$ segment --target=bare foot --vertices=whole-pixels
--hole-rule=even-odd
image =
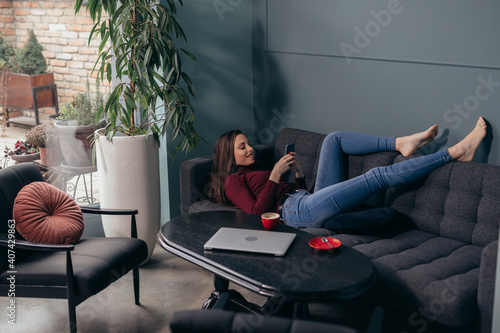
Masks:
[[[433,141],[438,132],[438,126],[439,125],[435,124],[425,131],[413,134],[408,136],[396,138],[396,150],[400,152],[404,156],[409,156],[415,153],[417,149],[423,146],[428,143]]]
[[[454,160],[469,162],[473,160],[476,149],[478,148],[481,142],[486,135],[486,130],[487,128],[486,123],[483,117],[479,117],[475,127],[465,138],[454,146],[448,149],[450,155]]]

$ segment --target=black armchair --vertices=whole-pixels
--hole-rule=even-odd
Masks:
[[[101,291],[133,269],[135,303],[139,305],[139,272],[138,267],[147,257],[147,246],[144,241],[137,239],[135,220],[136,210],[104,210],[93,208],[81,208],[84,212],[94,214],[131,215],[131,238],[117,237],[113,238],[97,237],[81,238],[76,244],[66,245],[43,244],[26,241],[15,231],[12,214],[15,197],[22,187],[32,182],[45,180],[35,164],[24,163],[0,170],[0,296],[13,297],[55,298],[68,299],[70,330],[76,333],[76,306]]]

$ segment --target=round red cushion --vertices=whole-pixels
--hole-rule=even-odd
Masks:
[[[16,229],[26,240],[40,243],[57,244],[69,244],[76,243],[80,238],[83,232],[84,228],[83,218],[81,209],[69,195],[54,186],[44,182],[33,182],[23,187],[15,199],[13,210],[13,215],[16,225]]]

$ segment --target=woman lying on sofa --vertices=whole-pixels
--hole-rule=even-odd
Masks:
[[[462,141],[452,147],[430,154],[403,161],[389,166],[374,168],[359,176],[348,180],[343,180],[343,153],[357,155],[386,151],[398,151],[404,156],[409,156],[415,153],[417,149],[434,140],[439,128],[435,124],[425,131],[402,137],[381,137],[351,132],[334,132],[327,135],[322,145],[314,191],[312,194],[304,190],[305,184],[302,168],[294,152],[285,155],[276,163],[271,171],[258,170],[255,165],[254,152],[246,136],[239,130],[230,131],[220,136],[216,144],[212,171],[211,190],[219,204],[238,207],[247,213],[258,214],[279,210],[287,225],[294,227],[322,227],[324,222],[329,218],[352,209],[363,202],[376,192],[395,186],[411,183],[425,176],[437,168],[452,161],[472,161],[476,150],[486,134],[486,121],[480,116],[475,127]],[[280,177],[289,170],[295,170],[295,184],[289,184]]]

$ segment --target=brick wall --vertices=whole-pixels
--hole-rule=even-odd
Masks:
[[[39,43],[43,46],[49,72],[53,72],[57,86],[60,105],[70,100],[74,94],[85,89],[86,82],[88,77],[91,87],[95,85],[96,73],[90,74],[97,58],[100,40],[94,39],[89,46],[88,40],[93,24],[91,18],[86,12],[75,14],[73,8],[75,0],[60,0],[44,1],[0,0],[0,30],[6,39],[10,40],[15,48],[21,48],[27,39],[30,30],[34,31]],[[106,91],[106,86],[101,88]]]

